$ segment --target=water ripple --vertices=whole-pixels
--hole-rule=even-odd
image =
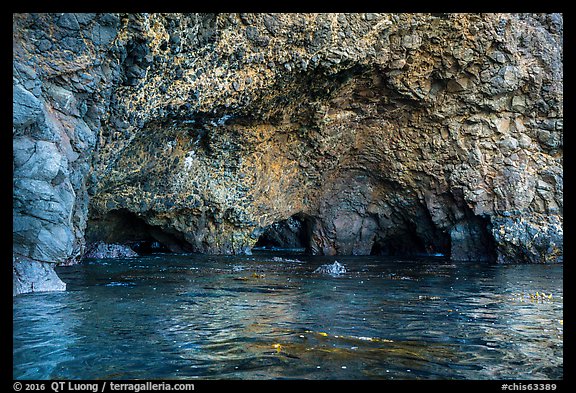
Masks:
[[[251,257],[227,257],[165,254],[111,262],[94,260],[78,266],[57,268],[69,288],[67,292],[22,295],[14,298],[13,377],[17,379],[148,379],[221,378],[244,379],[296,378],[321,379],[554,379],[563,377],[563,317],[562,266],[502,266],[448,263],[444,258],[420,258],[414,261],[375,257],[338,257],[348,272],[337,278],[312,273],[316,267],[333,263],[334,258],[254,253]]]

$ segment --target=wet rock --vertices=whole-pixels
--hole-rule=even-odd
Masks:
[[[54,264],[36,261],[30,259],[14,257],[13,260],[13,295],[34,292],[63,291],[66,289],[66,285],[57,275],[54,270]]]
[[[314,273],[321,274],[326,274],[334,276],[345,274],[347,270],[344,265],[340,264],[337,260],[335,262],[331,264],[327,264],[319,266],[318,268],[314,270]]]
[[[63,28],[71,30],[79,30],[80,26],[76,17],[76,14],[67,13],[63,13],[58,20],[57,19],[56,25]]]
[[[563,262],[563,228],[560,220],[555,215],[545,216],[539,215],[535,217],[528,217],[513,215],[505,217],[493,218],[492,230],[498,249],[498,262],[503,263],[559,263]]]
[[[139,255],[130,247],[126,245],[116,244],[109,244],[101,242],[98,242],[93,244],[87,245],[87,250],[85,254],[84,253],[84,258],[110,259],[125,258],[135,257]]]
[[[14,127],[21,128],[27,127],[37,121],[38,116],[42,114],[42,106],[41,101],[21,85],[19,84],[14,86],[13,93],[13,123]]]
[[[89,170],[96,139],[95,135],[106,104],[101,95],[103,86],[96,87],[96,81],[105,83],[106,78],[97,74],[102,70],[97,66],[100,55],[93,47],[77,40],[78,30],[85,29],[87,38],[96,21],[88,15],[58,14],[14,14],[15,31],[14,66],[13,157],[14,161],[13,182],[13,253],[19,257],[36,261],[39,266],[46,266],[46,277],[52,277],[52,269],[49,264],[64,264],[75,263],[83,252],[88,202],[85,177]],[[33,33],[49,26],[56,32],[61,32],[60,39],[50,40],[50,51],[45,41],[39,53],[31,46],[26,45],[25,31]],[[37,288],[40,269],[19,269],[18,283],[23,290]]]
[[[94,24],[90,32],[93,43],[98,46],[105,46],[110,44],[115,38],[118,32],[117,28],[114,26],[110,26],[98,24]]]
[[[264,25],[268,31],[270,33],[274,36],[276,36],[280,31],[281,27],[280,22],[279,22],[277,17],[273,14],[265,14],[263,17],[263,21]]]

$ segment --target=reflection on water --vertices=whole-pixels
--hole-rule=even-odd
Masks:
[[[455,264],[438,257],[403,260],[378,257],[312,257],[263,253],[254,256],[226,257],[187,255],[154,255],[126,260],[111,261],[93,260],[77,266],[59,268],[59,274],[68,285],[68,292],[20,295],[14,299],[14,379],[118,379],[155,378],[166,379],[193,378],[262,379],[285,378],[328,379],[563,379],[563,315],[562,266],[530,265],[498,266],[471,263]],[[321,265],[337,260],[347,268],[343,275],[326,275],[313,272]]]

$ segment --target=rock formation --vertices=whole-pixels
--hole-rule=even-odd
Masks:
[[[333,262],[335,263],[330,264],[326,264],[319,266],[316,270],[315,268],[314,273],[321,274],[326,274],[334,276],[338,276],[346,273],[348,271],[347,270],[344,265],[341,264],[337,261]]]
[[[442,253],[456,260],[482,260],[506,263],[563,261],[563,17],[557,14],[13,14],[13,27],[14,275],[23,260],[30,264],[76,263],[83,254],[86,242],[156,241],[171,250],[210,253],[248,253],[261,237],[301,246],[316,254],[401,254]]]
[[[136,257],[140,255],[133,250],[133,249],[126,245],[110,243],[106,243],[99,241],[94,243],[88,248],[84,254],[84,258],[111,259]]]

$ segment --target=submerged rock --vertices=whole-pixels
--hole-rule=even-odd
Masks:
[[[327,264],[319,266],[318,268],[314,270],[314,273],[322,274],[337,275],[346,274],[347,270],[344,265],[340,264],[337,260],[335,262],[331,264]]]
[[[109,244],[102,242],[98,242],[87,247],[88,251],[84,254],[84,258],[110,259],[121,258],[126,258],[135,257],[139,255],[133,250],[129,246],[120,244]]]

